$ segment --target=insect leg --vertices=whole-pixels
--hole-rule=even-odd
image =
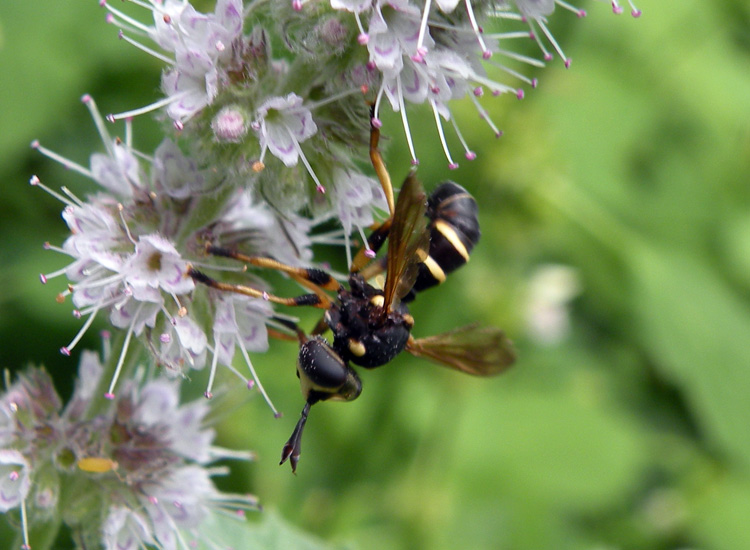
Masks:
[[[326,309],[330,308],[332,303],[330,298],[323,293],[306,294],[289,298],[283,298],[255,288],[246,285],[225,283],[215,280],[202,272],[195,269],[192,266],[188,268],[187,274],[197,282],[218,290],[236,293],[252,297],[259,298],[275,303],[287,306],[310,306],[322,309]]]

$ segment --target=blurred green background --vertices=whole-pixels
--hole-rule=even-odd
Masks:
[[[518,345],[520,360],[508,374],[493,380],[472,379],[405,356],[385,368],[362,374],[366,390],[355,404],[322,404],[313,409],[297,477],[276,462],[303,404],[293,372],[295,345],[276,342],[271,353],[255,359],[256,369],[285,418],[276,421],[258,398],[223,416],[220,444],[257,450],[259,462],[238,467],[223,487],[250,491],[297,526],[333,543],[363,549],[750,549],[750,5],[744,0],[663,2],[643,0],[641,19],[612,15],[607,3],[586,1],[587,19],[558,12],[551,26],[573,63],[567,72],[559,60],[536,74],[541,84],[521,102],[506,96],[486,102],[505,135],[496,141],[469,104],[456,108],[458,121],[479,158],[449,175],[472,190],[480,203],[483,237],[468,267],[412,307],[420,337],[476,320],[504,327]],[[91,92],[105,113],[150,103],[158,94],[159,64],[118,40],[94,1],[0,2],[0,182],[0,367],[15,369],[31,362],[44,364],[65,385],[77,363],[56,352],[79,329],[68,305],[55,304],[60,279],[41,287],[36,274],[60,268],[65,261],[40,246],[46,240],[59,244],[66,236],[58,202],[26,184],[32,173],[54,187],[65,185],[84,195],[88,183],[28,149],[32,139],[84,164],[100,144],[79,96]],[[411,110],[412,128],[419,128],[420,176],[428,188],[448,175],[428,112]],[[393,139],[388,161],[397,182],[408,168],[397,120],[386,125]],[[148,152],[160,141],[156,126],[144,117],[136,121],[136,146]],[[92,330],[87,345],[98,346]]]

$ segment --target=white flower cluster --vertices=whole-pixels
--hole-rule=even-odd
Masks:
[[[262,299],[208,292],[207,305],[213,319],[208,326],[195,316],[193,307],[195,283],[187,274],[189,262],[201,260],[204,255],[199,248],[198,240],[209,233],[216,242],[234,243],[241,234],[253,237],[243,241],[253,253],[299,262],[309,258],[306,248],[300,253],[299,242],[281,241],[278,236],[280,224],[294,224],[294,220],[279,219],[267,205],[255,204],[247,191],[236,190],[216,216],[204,223],[193,222],[192,216],[202,216],[203,201],[213,183],[172,141],[165,139],[151,158],[134,150],[128,137],[123,141],[110,137],[91,97],[84,96],[83,101],[88,107],[100,131],[106,152],[92,155],[89,169],[62,158],[35,142],[33,147],[91,178],[105,190],[83,201],[69,192],[64,195],[53,193],[66,204],[62,216],[72,233],[61,247],[46,246],[71,258],[71,263],[60,271],[40,276],[45,283],[55,276],[65,275],[71,283],[60,296],[61,301],[70,293],[77,317],[87,317],[84,326],[72,341],[60,350],[68,356],[100,312],[106,312],[112,325],[125,331],[125,342],[106,395],[113,399],[116,382],[124,364],[132,337],[143,337],[157,362],[169,376],[185,376],[188,369],[203,369],[211,353],[212,378],[218,364],[231,368],[235,349],[239,348],[246,357],[248,351],[265,351],[268,347],[266,323],[272,315],[270,305]],[[44,187],[38,178],[32,178],[32,184]]]
[[[22,522],[27,516],[66,516],[69,526],[81,534],[81,540],[91,540],[109,550],[138,550],[149,544],[167,550],[186,548],[200,537],[195,529],[212,509],[241,510],[257,509],[256,499],[249,495],[223,494],[211,482],[211,476],[223,473],[222,469],[208,467],[213,461],[228,457],[250,459],[252,455],[229,452],[213,446],[214,431],[205,424],[209,408],[205,401],[181,405],[177,381],[130,379],[102,414],[93,414],[95,395],[104,368],[94,352],[84,352],[80,363],[78,383],[69,403],[63,407],[45,370],[33,369],[20,376],[0,397],[0,513],[22,508]],[[60,507],[76,511],[86,499],[95,499],[97,509],[106,513],[80,517],[75,513],[62,514]],[[62,478],[75,485],[66,489],[74,496],[63,502]]]
[[[216,141],[237,143],[243,159],[253,154],[252,166],[261,171],[267,150],[289,168],[300,160],[321,194],[333,183],[331,171],[308,159],[301,144],[307,142],[314,153],[325,152],[325,162],[334,166],[345,161],[337,157],[333,132],[315,121],[329,119],[332,110],[336,124],[346,120],[353,96],[374,105],[374,125],[382,124],[378,116],[384,95],[393,111],[400,113],[413,163],[419,164],[406,110],[407,104],[427,104],[433,112],[437,129],[450,170],[458,167],[444,136],[443,121],[449,122],[463,146],[466,159],[476,158],[451,114],[450,102],[468,97],[496,137],[502,134],[478,100],[487,90],[494,96],[509,93],[523,99],[524,89],[503,83],[491,76],[504,74],[533,88],[538,82],[494,57],[539,68],[554,57],[547,45],[563,59],[566,67],[571,64],[546,24],[556,5],[583,18],[587,12],[560,0],[293,0],[291,4],[254,2],[245,9],[245,21],[277,19],[282,28],[306,26],[305,30],[283,37],[293,53],[310,52],[308,56],[300,55],[291,69],[286,57],[273,58],[265,30],[256,27],[249,38],[241,36],[243,12],[239,0],[220,0],[213,15],[197,14],[184,0],[150,1],[146,6],[153,12],[154,26],[144,26],[103,1],[110,13],[110,21],[122,27],[121,36],[142,34],[150,38],[166,55],[128,37],[133,44],[169,63],[161,81],[166,97],[144,108],[108,116],[113,120],[165,107],[167,114],[179,129],[192,117],[210,116]],[[543,61],[516,53],[511,45],[525,39],[538,43]],[[484,24],[501,27],[500,32],[484,32]],[[612,0],[613,12],[623,12],[616,0]],[[329,63],[321,63],[320,55],[330,55]],[[310,75],[306,82],[300,82],[299,73]],[[641,13],[630,1],[635,18]]]
[[[538,81],[511,66],[542,67],[555,54],[571,65],[547,26],[547,19],[558,6],[581,16],[585,13],[561,0],[258,0],[217,0],[213,13],[200,13],[186,0],[130,0],[134,8],[149,10],[153,22],[147,24],[106,0],[98,0],[124,40],[166,63],[161,79],[162,98],[145,107],[102,118],[91,96],[83,96],[104,145],[85,166],[64,158],[35,141],[33,148],[97,183],[97,192],[83,199],[66,188],[55,192],[34,176],[30,182],[64,203],[62,216],[71,233],[61,246],[45,245],[69,259],[65,267],[41,276],[43,284],[63,275],[67,280],[58,301],[69,298],[84,326],[61,351],[68,356],[99,316],[124,334],[102,368],[96,357],[84,353],[75,394],[64,408],[44,370],[31,370],[0,397],[0,512],[19,509],[24,527],[28,517],[42,520],[76,503],[61,503],[60,475],[72,476],[80,486],[71,495],[96,494],[101,520],[90,525],[71,513],[93,545],[126,550],[150,547],[187,548],[195,526],[215,507],[253,508],[252,498],[221,495],[212,484],[213,432],[205,428],[206,403],[180,405],[178,383],[208,366],[206,396],[210,398],[217,370],[221,365],[251,387],[256,386],[277,415],[252,365],[251,353],[267,351],[269,335],[293,339],[300,335],[293,320],[271,307],[271,279],[272,268],[245,273],[233,258],[262,259],[265,266],[283,264],[287,269],[314,267],[314,243],[344,245],[347,262],[351,265],[351,235],[359,235],[387,214],[389,206],[380,183],[367,173],[370,127],[380,128],[383,107],[399,113],[414,166],[419,163],[406,109],[421,103],[431,109],[449,169],[458,166],[447,145],[444,124],[449,121],[470,161],[475,157],[451,111],[453,101],[468,97],[496,137],[501,133],[478,98],[509,93],[519,98]],[[153,153],[140,151],[133,145],[133,117],[155,110],[166,121],[164,139]],[[221,269],[221,280],[241,281],[248,293],[232,293],[202,272]],[[509,46],[524,40],[538,43],[542,59],[527,57]],[[123,137],[112,137],[107,122],[124,124]],[[315,228],[332,219],[337,226],[324,232]],[[234,367],[238,350],[245,367]],[[34,437],[42,425],[48,438]],[[613,0],[615,13],[623,9]]]

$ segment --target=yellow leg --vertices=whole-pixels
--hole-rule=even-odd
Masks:
[[[197,282],[218,290],[236,293],[256,298],[260,298],[275,303],[291,307],[298,306],[310,306],[322,309],[326,309],[330,308],[332,303],[330,298],[325,293],[319,294],[308,294],[290,298],[279,297],[246,285],[225,283],[218,281],[189,266],[187,274]]]

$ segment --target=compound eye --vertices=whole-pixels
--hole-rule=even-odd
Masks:
[[[335,391],[346,382],[349,370],[339,355],[321,338],[315,338],[301,344],[298,359],[298,372],[308,380],[312,389],[320,391],[331,390]]]

